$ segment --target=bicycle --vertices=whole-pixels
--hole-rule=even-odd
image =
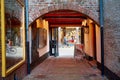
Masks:
[[[12,54],[16,54],[17,50],[15,47],[11,46],[8,46],[7,44],[6,51],[6,52]]]

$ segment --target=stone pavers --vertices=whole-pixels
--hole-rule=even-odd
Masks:
[[[58,58],[52,57],[48,57],[50,58],[46,59],[43,63],[39,64],[36,68],[32,70],[31,74],[25,77],[23,80],[108,80],[105,76],[104,78],[100,76],[101,72],[96,68],[91,67],[86,60],[78,61],[74,60],[76,59],[70,58],[62,58],[56,57]]]

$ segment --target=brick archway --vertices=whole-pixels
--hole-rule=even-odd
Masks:
[[[70,10],[71,10],[79,12],[87,16],[97,23],[99,24],[99,18],[98,14],[97,14],[91,10],[90,10],[87,8],[79,5],[69,4],[57,4],[59,5],[54,5],[46,7],[47,8],[39,9],[40,6],[35,7],[35,11],[30,11],[29,9],[29,25],[35,20],[41,16],[52,11],[59,10],[67,10],[65,9]]]

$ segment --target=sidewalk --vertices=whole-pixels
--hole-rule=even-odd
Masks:
[[[75,59],[71,58],[62,58],[56,57],[58,58],[53,57],[49,57],[49,58],[44,61],[44,62],[40,64],[32,71],[30,75],[26,76],[23,80],[109,80],[105,78],[107,77],[105,77],[103,78],[100,74],[102,73],[96,68],[91,67],[87,62],[88,61],[82,60],[84,61],[76,61]]]

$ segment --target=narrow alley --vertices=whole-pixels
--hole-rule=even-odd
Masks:
[[[104,77],[103,79],[101,76],[101,71],[96,68],[95,67],[88,64],[87,60],[83,60],[79,61],[73,58],[69,58],[55,57],[48,57],[50,58],[46,59],[43,63],[39,64],[36,68],[31,71],[31,74],[24,78],[23,80],[108,80],[108,79]]]
[[[0,80],[120,80],[120,16],[119,18],[120,12],[120,0],[0,0]]]

